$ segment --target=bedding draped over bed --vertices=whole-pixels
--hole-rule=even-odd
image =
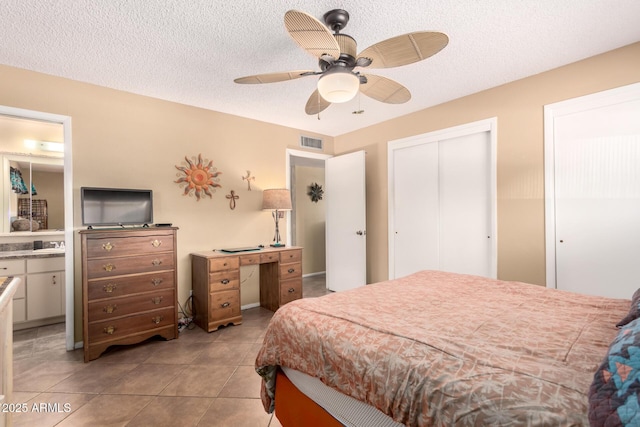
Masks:
[[[628,311],[629,301],[575,294],[523,283],[500,281],[474,276],[432,271],[423,271],[403,278],[366,286],[354,290],[295,301],[280,308],[272,318],[256,362],[256,370],[263,376],[262,399],[266,410],[272,411],[275,372],[278,366],[286,366],[316,377],[329,386],[377,408],[398,422],[411,426],[454,425],[521,425],[525,426],[587,425],[587,393],[595,372],[617,332],[615,325]]]

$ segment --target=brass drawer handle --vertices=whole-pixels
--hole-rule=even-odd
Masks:
[[[151,319],[154,324],[158,324],[163,320],[163,316],[156,316]]]
[[[290,274],[295,272],[295,269],[291,268],[289,270],[288,268],[288,273],[290,273]]]
[[[291,293],[295,292],[295,289],[294,288],[290,288],[289,287],[288,292]]]
[[[154,287],[155,286],[159,286],[163,281],[163,279],[159,278],[152,278],[151,281]]]
[[[158,305],[162,302],[163,298],[162,296],[158,296],[160,297],[155,297],[151,299],[151,300],[153,304]]]
[[[161,246],[162,242],[163,241],[160,241],[156,239],[156,240],[151,241],[151,245],[156,248],[160,246]]]
[[[109,272],[116,269],[115,265],[114,265],[110,263],[109,264],[103,265],[103,269],[108,272]]]
[[[228,279],[223,279],[222,281],[221,279],[221,284],[226,285],[230,283],[230,280]]]
[[[106,313],[110,314],[114,312],[116,310],[117,306],[117,305],[113,304],[115,305],[108,305],[103,308],[103,311]]]
[[[230,302],[226,302],[222,304],[221,303],[221,308],[226,308],[230,306],[231,305]]]
[[[110,242],[108,242],[104,244],[103,243],[102,247],[104,251],[110,252],[115,246],[110,243]]]
[[[113,283],[110,283],[103,286],[103,291],[107,293],[113,293],[114,289],[115,291],[117,287],[117,284]]]
[[[154,259],[152,262],[152,265],[157,266],[162,264],[162,261],[158,259]]]
[[[113,335],[116,330],[117,329],[113,326],[107,326],[109,327],[105,327],[103,330],[104,333],[109,335]]]

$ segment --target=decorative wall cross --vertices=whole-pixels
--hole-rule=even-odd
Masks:
[[[230,209],[233,210],[235,209],[236,205],[236,200],[239,199],[239,196],[235,194],[235,190],[231,190],[229,195],[226,195],[226,198],[230,200]]]
[[[251,176],[251,173],[248,169],[247,171],[247,175],[245,178],[243,175],[242,179],[247,181],[248,189],[248,191],[252,191],[251,186],[251,181],[255,181],[255,177]]]

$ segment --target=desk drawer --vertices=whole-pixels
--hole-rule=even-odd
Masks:
[[[157,290],[170,289],[174,289],[174,271],[153,273],[142,275],[89,281],[87,285],[89,301],[106,298],[118,297],[126,295]]]
[[[209,321],[216,321],[225,319],[235,317],[240,315],[240,294],[239,290],[231,290],[229,291],[219,292],[210,294],[210,316]]]
[[[209,258],[209,271],[212,272],[223,270],[235,269],[239,268],[239,256],[232,256],[234,257],[229,257]]]
[[[260,263],[260,258],[261,254],[257,253],[252,253],[254,254],[249,254],[240,256],[240,264],[241,266],[246,265],[256,265]]]
[[[289,280],[281,282],[280,293],[280,306],[292,301],[302,298],[302,278],[297,279]]]
[[[161,308],[172,307],[175,305],[175,296],[173,288],[168,290],[158,291],[140,295],[116,298],[89,303],[88,312],[89,322],[104,320],[140,312],[153,310]]]
[[[209,292],[215,292],[225,290],[234,289],[238,289],[240,285],[240,272],[236,269],[237,270],[222,271],[209,274]]]
[[[266,263],[270,263],[279,261],[279,253],[277,252],[268,252],[264,253],[260,253],[260,263],[262,264]]]
[[[114,238],[93,238],[87,240],[87,258],[119,256],[146,253],[155,253],[173,251],[174,243],[173,238],[173,234],[151,234],[147,236],[138,236]]]
[[[301,262],[302,260],[302,251],[298,249],[294,250],[290,250],[284,251],[280,253],[280,262],[282,263],[286,263]]]
[[[87,261],[88,277],[89,279],[101,277],[109,277],[135,273],[149,272],[174,269],[174,253],[160,253],[153,254],[116,258],[93,259]]]
[[[126,317],[98,322],[89,324],[89,335],[92,344],[118,339],[134,333],[147,331],[168,326],[174,325],[176,321],[174,307],[162,309]]]
[[[280,264],[280,279],[283,280],[300,277],[302,276],[302,269],[301,264],[299,261],[298,263]]]

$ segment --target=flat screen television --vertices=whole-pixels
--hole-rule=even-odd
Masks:
[[[148,225],[153,223],[153,197],[152,190],[107,188],[81,187],[81,196],[82,224],[90,227],[99,226]]]

